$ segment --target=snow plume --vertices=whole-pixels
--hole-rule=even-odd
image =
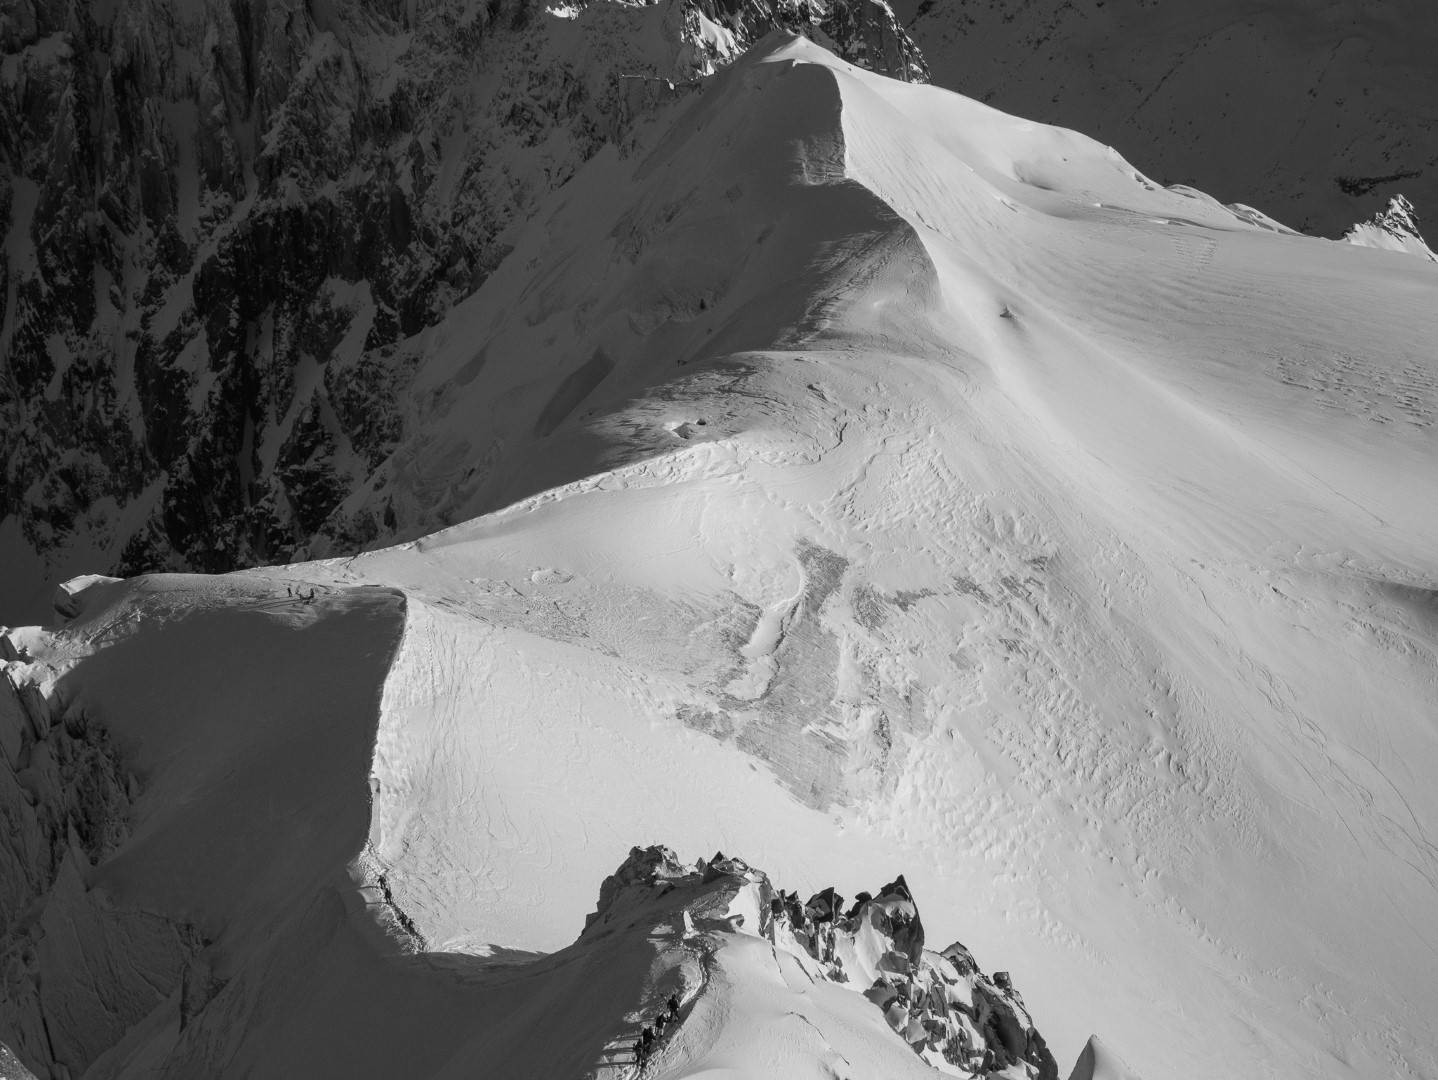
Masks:
[[[1417,213],[1411,202],[1402,195],[1395,195],[1390,201],[1387,208],[1368,221],[1356,224],[1344,237],[1347,242],[1359,246],[1407,253],[1437,263],[1438,255],[1431,250],[1420,232]]]

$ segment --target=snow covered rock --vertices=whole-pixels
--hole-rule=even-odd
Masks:
[[[925,949],[919,912],[902,876],[873,895],[863,894],[847,913],[831,887],[801,905],[796,895],[775,887],[764,872],[720,853],[710,860],[685,866],[668,847],[633,848],[624,863],[602,885],[598,909],[590,917],[579,943],[638,926],[651,926],[661,902],[670,912],[665,925],[685,939],[704,940],[720,966],[726,959],[725,945],[739,936],[757,936],[771,944],[776,964],[797,963],[809,980],[826,980],[862,997],[875,1008],[898,1041],[922,1061],[947,1075],[1024,1077],[1057,1080],[1057,1066],[1006,972],[986,977],[960,945],[938,954]],[[654,1053],[676,1056],[663,1039]]]
[[[1391,199],[1387,208],[1369,221],[1357,224],[1343,237],[1347,242],[1359,246],[1407,253],[1432,262],[1438,262],[1438,256],[1428,246],[1420,232],[1416,212],[1412,204],[1403,195],[1396,195]]]
[[[681,862],[675,853],[666,847],[656,846],[641,848],[636,846],[616,871],[605,879],[600,887],[597,909],[586,918],[586,932],[598,922],[602,926],[608,916],[626,905],[623,896],[637,892],[646,898],[653,887],[667,885],[678,880],[691,878],[694,868]]]
[[[738,42],[752,44],[776,28],[807,36],[858,66],[906,81],[929,82],[929,74],[926,62],[896,16],[888,0],[739,0],[695,0],[696,8],[714,22],[730,30]]]

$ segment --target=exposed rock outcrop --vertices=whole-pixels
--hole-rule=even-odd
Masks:
[[[585,936],[601,934],[628,924],[636,913],[652,910],[654,898],[673,895],[684,899],[686,919],[693,925],[743,930],[765,937],[778,949],[800,958],[813,975],[850,987],[882,1010],[890,1027],[924,1061],[949,1076],[1023,1076],[1040,1080],[1059,1080],[1056,1062],[1006,971],[985,976],[966,947],[956,942],[939,953],[926,948],[919,910],[902,875],[872,896],[861,894],[847,912],[835,891],[828,888],[801,904],[796,895],[776,888],[765,873],[723,853],[688,867],[666,846],[633,847],[627,859],[601,886],[598,909],[587,918]]]
[[[1354,245],[1401,252],[1413,255],[1431,262],[1438,262],[1438,257],[1427,244],[1420,231],[1417,212],[1410,201],[1402,195],[1396,195],[1390,201],[1386,209],[1368,221],[1356,224],[1343,238]]]

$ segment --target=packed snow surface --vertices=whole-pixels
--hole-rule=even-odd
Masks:
[[[497,990],[455,995],[443,971],[573,942],[598,882],[634,842],[740,852],[792,887],[856,889],[903,872],[922,898],[931,939],[961,939],[1011,969],[1058,1059],[1097,1077],[1438,1077],[1438,787],[1438,362],[1438,266],[1281,231],[1259,213],[1153,184],[1106,146],[938,90],[869,76],[801,40],[770,40],[653,129],[647,155],[600,155],[557,195],[483,289],[432,332],[400,446],[353,502],[385,505],[416,540],[381,552],[225,577],[94,583],[66,594],[71,624],[10,632],[11,679],[113,725],[143,774],[129,841],[91,873],[109,896],[193,921],[245,991],[220,990],[185,1035],[160,1005],[94,1075],[235,1075],[267,1065],[291,1073],[445,1076],[456,1025],[479,1043],[523,1026],[535,1041],[597,1038],[576,1002]],[[129,854],[160,826],[189,829],[183,876]],[[776,1076],[764,1055],[692,1069],[665,1064],[654,1076]],[[337,756],[286,757],[271,717],[294,713],[298,755],[324,732]],[[773,972],[741,994],[726,1038],[737,1046]],[[289,771],[312,759],[321,810],[299,810]],[[224,805],[215,821],[173,810],[183,793]],[[278,853],[253,880],[238,869],[270,842]],[[295,829],[249,832],[241,823],[262,811]],[[771,1048],[807,1045],[759,1026]],[[585,1027],[553,1037],[541,1015]],[[244,664],[244,705],[227,697]]]

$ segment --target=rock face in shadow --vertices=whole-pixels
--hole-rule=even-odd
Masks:
[[[0,681],[0,818],[7,824],[0,837],[0,1028],[21,1056],[47,1076],[77,1076],[179,987],[191,960],[206,944],[197,931],[183,921],[115,902],[88,884],[91,868],[111,855],[127,838],[130,806],[140,787],[106,730],[80,710],[63,708],[27,687],[18,690],[6,671]],[[0,1045],[0,1077],[32,1076],[4,1045]]]
[[[72,569],[213,571],[284,560],[318,534],[337,547],[361,546],[386,534],[385,512],[335,525],[329,514],[393,448],[404,424],[400,401],[425,347],[415,337],[485,281],[539,201],[606,145],[624,145],[634,125],[775,28],[811,33],[854,62],[905,78],[924,78],[924,62],[883,0],[668,0],[655,6],[588,0],[559,11],[528,0],[404,5],[368,0],[316,7],[284,3],[82,5],[36,0],[0,21],[0,216],[7,228],[0,263],[0,520],[56,577]],[[0,579],[0,598],[23,587]]]

